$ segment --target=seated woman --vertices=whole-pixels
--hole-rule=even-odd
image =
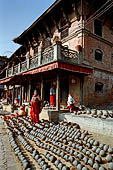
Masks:
[[[71,94],[68,95],[68,99],[67,103],[70,110],[71,113],[74,109],[74,107],[75,101]]]
[[[18,113],[18,116],[26,116],[25,107],[24,103],[21,107],[20,105],[20,109]]]
[[[75,106],[75,101],[71,94],[68,95],[68,99],[67,103],[70,110],[70,112],[76,111],[77,113],[79,109],[79,108]]]
[[[25,105],[21,105],[23,106],[20,106],[19,112],[15,113],[13,113],[10,115],[4,116],[4,120],[6,120],[11,119],[15,117],[19,117],[26,116],[25,107]]]

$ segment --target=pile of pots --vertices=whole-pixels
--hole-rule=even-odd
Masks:
[[[93,109],[85,108],[84,110],[80,110],[77,112],[74,113],[77,115],[82,115],[83,114],[88,115],[95,118],[103,118],[101,119],[113,118],[113,111],[111,110],[101,110]]]
[[[8,132],[10,144],[13,149],[15,153],[15,156],[16,154],[21,163],[23,168],[26,170],[31,170],[31,166],[29,161],[21,149],[18,145],[15,139],[13,132],[9,129],[7,129],[7,134]]]
[[[38,125],[32,125],[32,124],[29,117],[20,118],[15,118],[10,121],[8,119],[6,123],[8,129],[10,128],[14,130],[12,132],[11,130],[11,134],[13,137],[15,133],[16,139],[16,140],[23,146],[26,151],[30,153],[32,157],[40,167],[41,169],[48,170],[53,168],[54,167],[58,169],[65,170],[69,170],[70,168],[66,163],[68,162],[70,165],[72,167],[79,170],[85,170],[89,169],[100,170],[104,170],[109,167],[109,170],[113,170],[113,148],[108,145],[100,143],[100,142],[94,139],[89,135],[88,131],[80,129],[79,125],[72,123],[63,122],[56,123],[42,120]],[[9,138],[10,138],[10,130],[8,130]],[[51,165],[49,165],[48,161],[52,163],[52,168]],[[28,162],[27,166],[30,164]],[[32,144],[35,143],[35,145]],[[14,144],[16,147],[15,143]]]

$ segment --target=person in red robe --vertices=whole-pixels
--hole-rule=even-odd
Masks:
[[[56,90],[54,86],[52,84],[52,87],[50,89],[50,105],[51,107],[55,107],[56,105]]]
[[[31,120],[33,123],[38,123],[39,121],[39,117],[40,107],[40,103],[41,99],[40,98],[37,90],[34,90],[34,94],[31,100],[31,108],[30,112]]]

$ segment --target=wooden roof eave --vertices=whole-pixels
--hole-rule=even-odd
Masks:
[[[23,35],[27,35],[25,34],[30,30],[40,21],[53,9],[55,8],[53,7],[55,7],[63,0],[56,0],[43,14],[29,27],[21,34],[16,38],[13,39],[14,42],[19,44],[23,44],[21,43],[21,39],[25,36]]]

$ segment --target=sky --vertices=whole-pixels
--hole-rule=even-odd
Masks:
[[[51,4],[55,2],[55,0],[0,0],[0,56],[6,56],[10,57],[14,51],[18,48],[20,46],[12,41],[15,37],[17,37],[26,29],[42,14]]]

